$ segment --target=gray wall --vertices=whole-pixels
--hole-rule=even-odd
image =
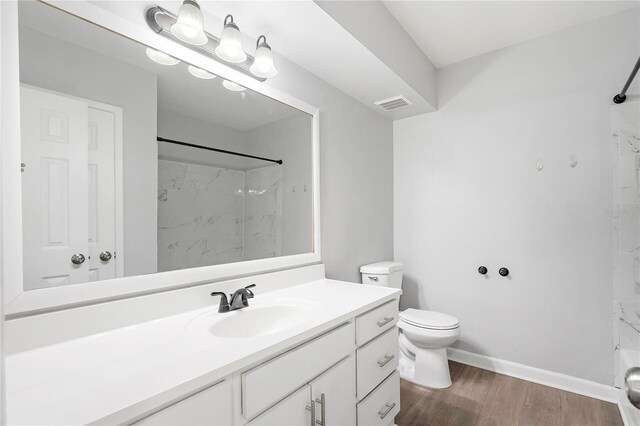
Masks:
[[[612,385],[614,344],[613,332],[612,239],[612,167],[610,141],[610,101],[622,86],[640,53],[640,26],[636,9],[483,55],[439,70],[438,79],[440,111],[394,123],[395,259],[406,264],[402,305],[447,312],[460,318],[462,334],[456,348]],[[500,277],[497,270],[504,265],[512,271],[509,278]],[[485,278],[476,271],[483,264],[491,270]],[[577,168],[569,167],[569,155],[578,157]],[[542,173],[535,169],[538,158],[544,161]],[[638,82],[629,93],[638,94]]]
[[[124,156],[124,225],[125,275],[130,276],[156,272],[156,246],[157,232],[155,220],[148,219],[157,217],[157,144],[156,140],[157,116],[156,75],[125,63],[98,54],[94,52],[42,34],[26,28],[20,27],[20,82],[71,95],[123,107]]]

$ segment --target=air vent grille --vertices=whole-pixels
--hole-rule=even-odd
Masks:
[[[391,111],[400,108],[408,106],[412,104],[409,100],[401,95],[375,102],[375,104],[385,111]]]

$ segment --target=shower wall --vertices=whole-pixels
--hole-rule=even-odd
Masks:
[[[245,171],[244,235],[244,260],[250,260],[280,256],[282,243],[282,166],[275,165]]]
[[[282,177],[281,166],[274,165],[245,171],[159,159],[158,167],[158,270],[163,271],[273,257],[280,255],[281,235],[281,195]]]
[[[614,108],[612,116],[614,160],[616,158],[613,176],[614,188],[613,230],[614,248],[614,336],[617,340],[614,370],[616,386],[624,389],[624,375],[628,368],[640,365],[640,100],[626,102]],[[627,417],[631,424],[640,424],[640,412],[629,404],[625,395],[621,391],[621,401]]]
[[[158,160],[158,271],[164,271],[239,261],[243,260],[244,178],[244,171],[163,160]]]

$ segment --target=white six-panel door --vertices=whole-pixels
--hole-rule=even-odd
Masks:
[[[115,172],[114,135],[115,119],[113,113],[92,107],[86,101],[24,86],[21,89],[21,138],[24,169],[22,176],[24,279],[26,290],[81,283],[101,279],[115,278],[116,260],[100,261],[99,254],[103,251],[115,252]],[[82,255],[85,260],[81,263],[72,263],[73,255]]]
[[[74,265],[70,260],[75,253],[87,253],[88,227],[87,172],[88,152],[86,144],[88,131],[88,110],[86,104],[80,101],[29,88],[23,87],[21,91],[21,130],[22,156],[25,166],[22,174],[23,200],[23,230],[24,280],[26,289],[31,289],[72,284],[87,281],[89,266],[85,263]]]

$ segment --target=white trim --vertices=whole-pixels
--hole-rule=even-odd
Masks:
[[[4,338],[5,334],[4,327],[3,299],[4,293],[4,285],[6,282],[4,275],[0,272],[0,424],[6,424],[5,394],[6,394],[4,366],[5,362],[5,351]],[[3,64],[0,63],[0,159],[2,159],[3,153],[2,139],[4,141],[4,122],[6,106],[2,96],[4,93],[6,79],[3,78],[7,71],[3,68]],[[2,11],[5,9],[5,4],[0,4],[0,57],[0,61],[4,62],[4,55],[7,54],[2,35],[5,31]],[[3,246],[0,242],[0,271],[4,269],[5,258],[3,255]],[[0,215],[0,241],[1,243],[4,230],[7,224]],[[2,173],[3,167],[2,161],[0,161],[0,190],[2,189],[3,177]],[[0,211],[2,211],[3,197],[0,196]],[[14,7],[12,4],[8,7]]]
[[[617,405],[624,425],[626,426],[630,426],[632,425],[629,420],[626,414],[626,412],[623,403],[620,401],[618,401]]]
[[[502,374],[547,386],[609,402],[615,403],[619,403],[619,389],[614,387],[583,379],[504,360],[486,356],[453,348],[447,349],[449,359],[458,362]]]
[[[22,316],[108,301],[219,281],[256,274],[321,263],[321,251],[319,132],[319,110],[301,100],[241,73],[185,47],[157,35],[145,25],[143,13],[133,16],[131,21],[88,2],[74,2],[51,0],[43,0],[53,6],[146,45],[166,52],[170,55],[235,82],[264,95],[293,107],[312,116],[313,230],[313,249],[310,253],[158,273],[154,274],[121,278],[90,283],[22,292],[14,298],[5,298],[5,313],[10,317]],[[4,166],[13,164],[13,168],[2,167],[2,181],[9,191],[2,190],[2,203],[4,207],[0,213],[3,221],[12,224],[10,234],[5,233],[2,241],[5,264],[2,272],[5,283],[10,282],[22,289],[22,246],[20,173],[16,165],[20,163],[19,134],[19,119],[3,123],[15,137],[2,139],[3,148],[9,148],[2,159]],[[17,30],[3,35],[3,42],[12,47],[17,46],[18,40]],[[2,11],[6,19],[18,21],[16,2],[1,2],[13,4],[11,8]],[[19,94],[3,99],[14,111],[19,111]],[[8,78],[4,72],[2,78],[4,84],[9,84]],[[11,259],[7,260],[7,248],[11,248]]]

